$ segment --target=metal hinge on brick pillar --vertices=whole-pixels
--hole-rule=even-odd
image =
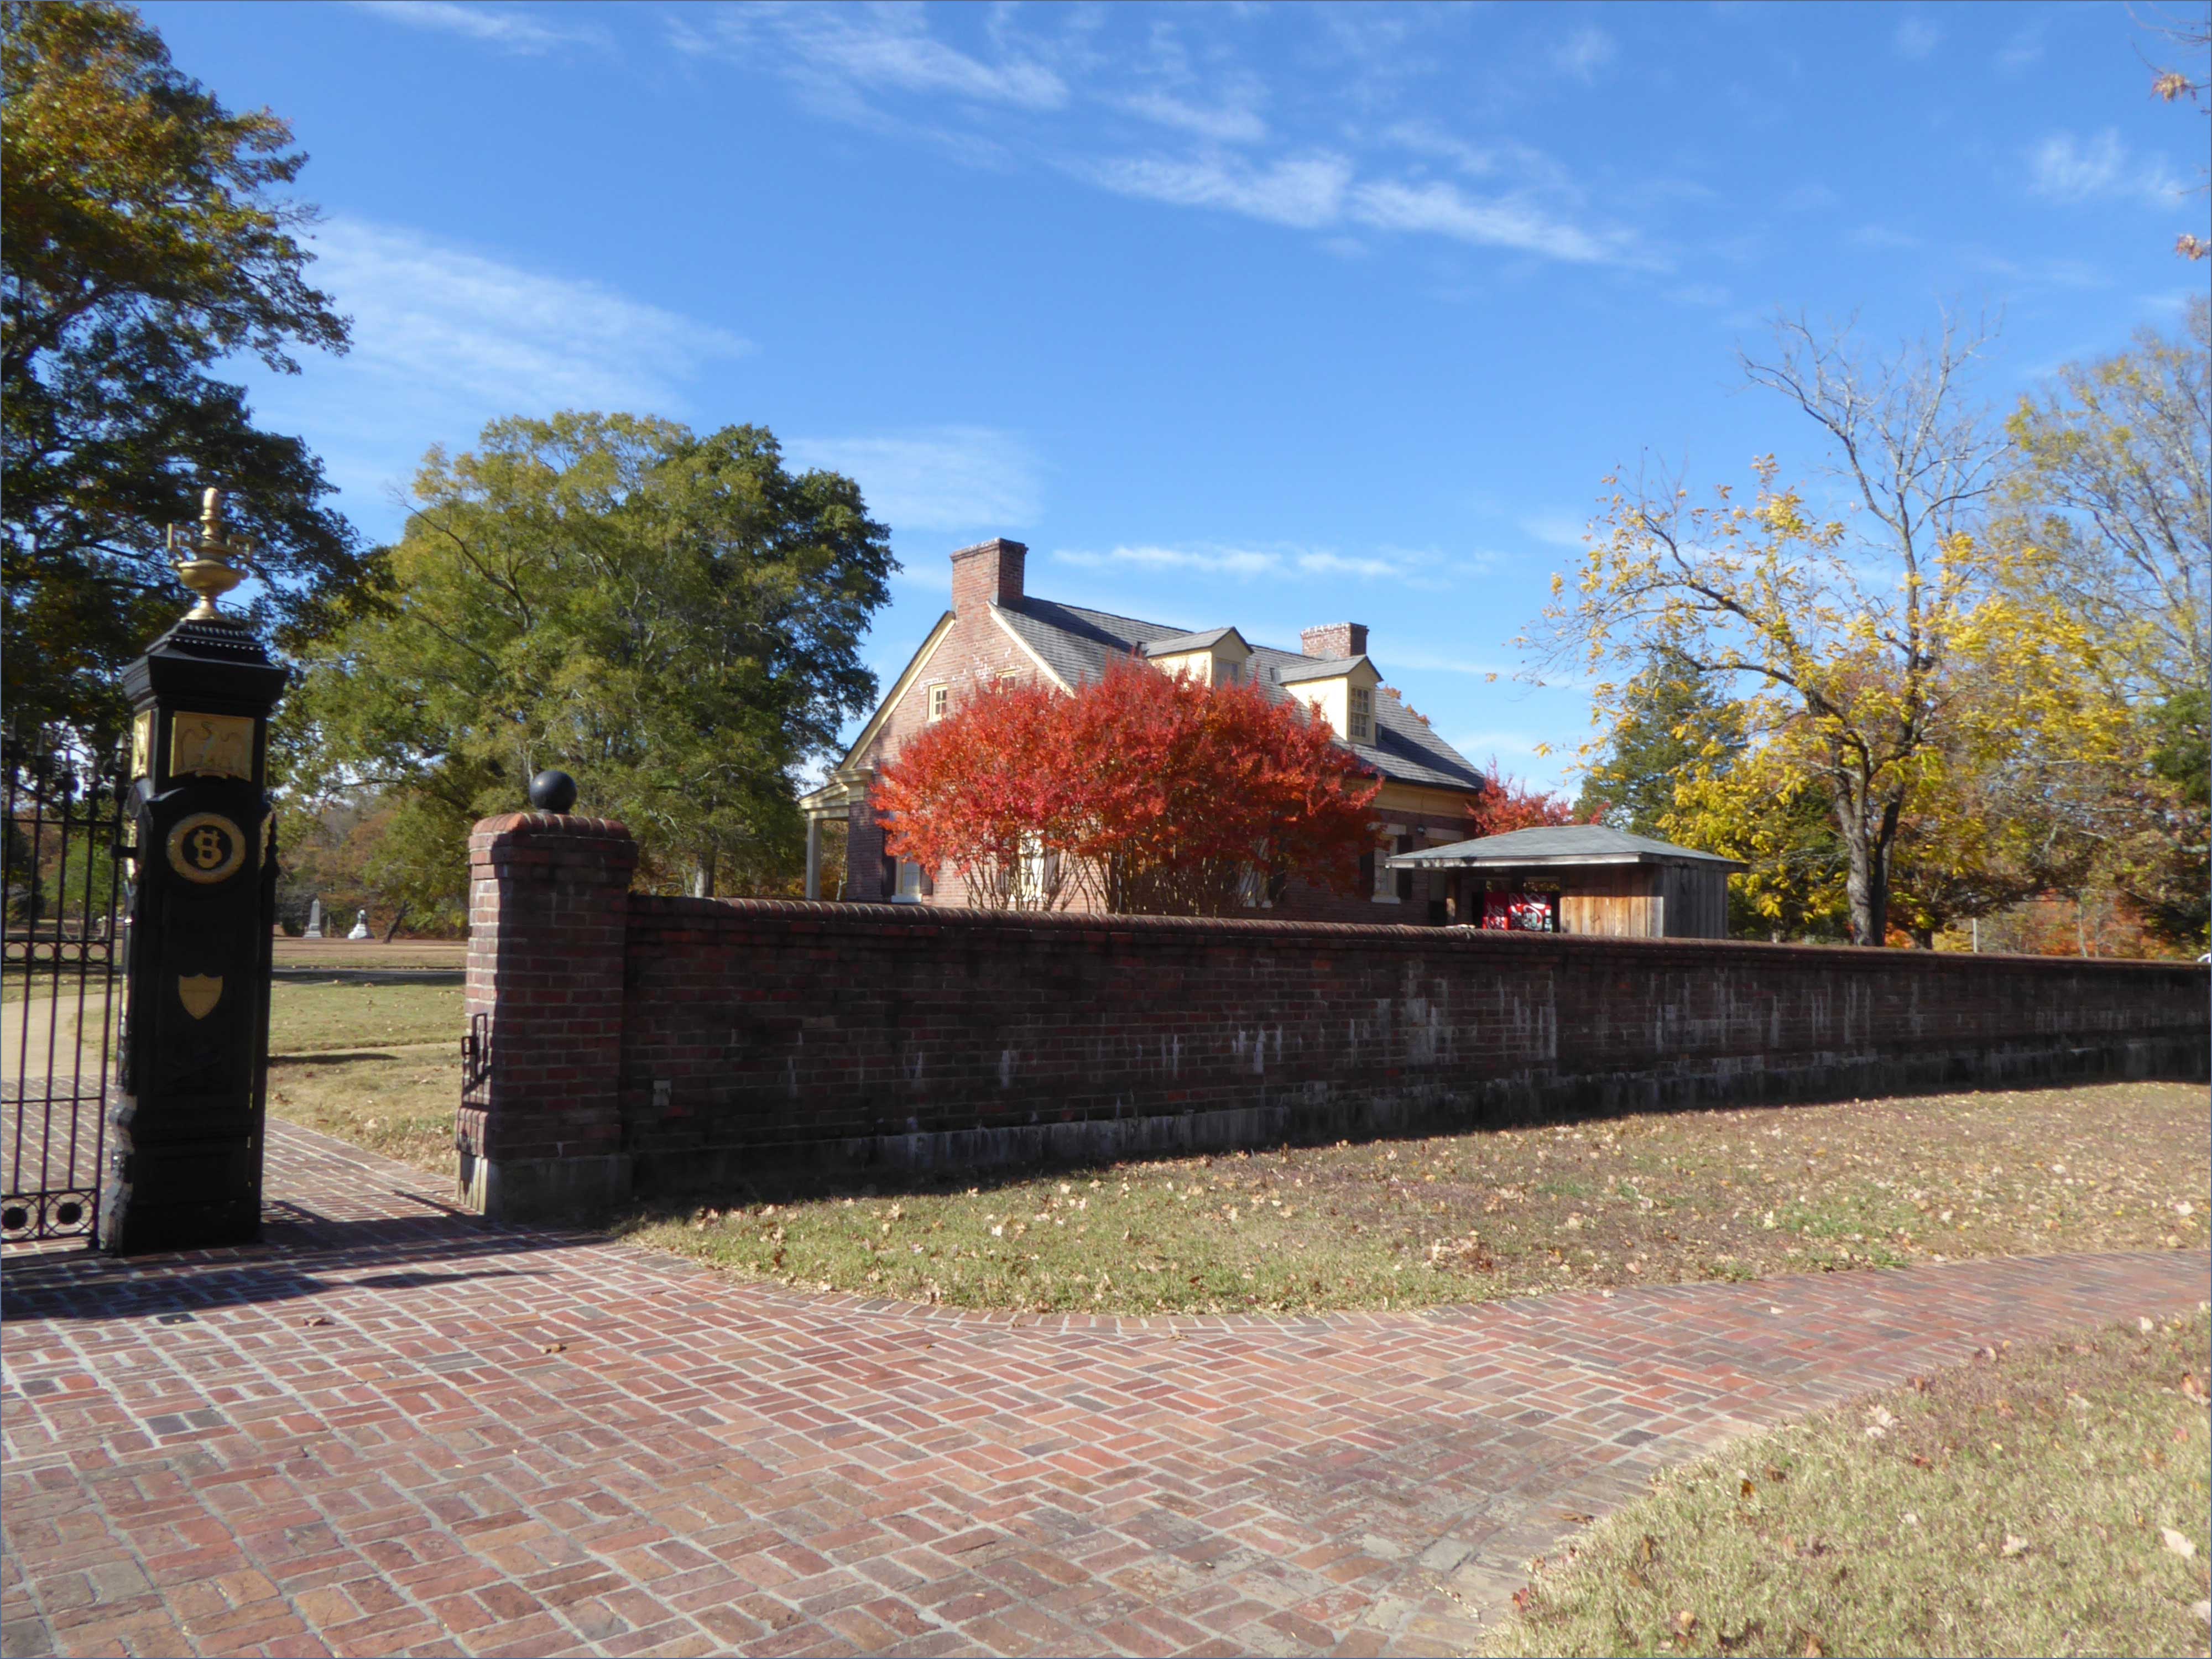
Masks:
[[[632,1161],[623,1140],[619,1091],[628,890],[638,849],[621,823],[571,814],[576,785],[563,772],[542,772],[531,784],[532,811],[483,820],[471,836],[471,921],[464,1089],[454,1129],[462,1198],[493,1219],[567,1218],[629,1198]]]

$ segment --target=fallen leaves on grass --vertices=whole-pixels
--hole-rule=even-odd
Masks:
[[[1650,1494],[1595,1525],[1534,1575],[1508,1619],[1484,1635],[1482,1652],[1568,1655],[1838,1652],[2204,1652],[2205,1514],[2212,1504],[2212,1417],[2170,1380],[2212,1343],[2212,1313],[2110,1327],[2094,1340],[2008,1346],[1991,1357],[1733,1445],[1725,1455],[1656,1477]],[[2005,1424],[2006,1455],[1991,1455],[1990,1429]],[[1878,1440],[1861,1432],[1877,1413],[1887,1419]],[[1686,1607],[1700,1614],[1693,1629],[1679,1622]],[[1765,1632],[1747,1650],[1744,1632]]]
[[[1139,1314],[1407,1308],[1583,1286],[1602,1288],[1898,1265],[1935,1257],[2160,1247],[2185,1194],[2212,1182],[2199,1093],[2179,1085],[2125,1085],[1703,1112],[1664,1113],[1386,1143],[1281,1149],[1060,1171],[895,1178],[855,1191],[826,1186],[716,1194],[711,1207],[641,1216],[624,1224],[629,1236],[761,1278],[950,1305]]]

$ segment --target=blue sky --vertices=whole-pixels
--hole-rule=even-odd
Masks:
[[[1981,390],[2003,405],[2059,362],[2119,349],[2142,324],[2170,326],[2205,274],[2172,254],[2177,233],[2203,230],[2203,118],[2149,98],[2151,39],[2119,4],[1084,7],[497,6],[149,4],[179,64],[235,107],[269,105],[312,155],[300,188],[323,209],[313,277],[355,320],[355,349],[288,380],[244,371],[264,421],[309,440],[368,535],[396,533],[395,491],[431,442],[464,448],[490,417],[586,406],[770,427],[793,460],[857,476],[905,564],[868,652],[888,679],[945,605],[950,549],[994,533],[1028,542],[1032,592],[1290,646],[1305,624],[1363,620],[1383,674],[1473,757],[1556,780],[1587,732],[1587,702],[1571,688],[1518,685],[1510,641],[1569,562],[1607,471],[1650,455],[1701,482],[1743,483],[1756,453],[1808,470],[1808,433],[1765,394],[1741,392],[1733,355],[1777,307],[1859,322],[1878,344],[1929,330],[1943,304],[2002,318]]]

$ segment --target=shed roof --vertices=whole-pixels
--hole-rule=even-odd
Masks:
[[[1599,824],[1531,828],[1395,855],[1386,861],[1391,868],[1577,866],[1654,863],[1745,868],[1741,861],[1631,834]]]

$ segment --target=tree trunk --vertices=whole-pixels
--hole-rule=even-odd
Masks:
[[[1887,943],[1890,859],[1902,802],[1894,798],[1884,804],[1877,818],[1874,805],[1848,783],[1836,796],[1837,823],[1845,846],[1848,863],[1846,888],[1853,944],[1880,948]]]
[[[702,898],[715,896],[718,858],[715,848],[709,847],[699,850],[696,855],[691,883],[691,896]]]
[[[411,906],[403,902],[397,908],[384,937],[384,943],[392,943]]]
[[[1933,928],[1915,928],[1910,931],[1914,948],[1924,951],[1935,950],[1934,933]]]

